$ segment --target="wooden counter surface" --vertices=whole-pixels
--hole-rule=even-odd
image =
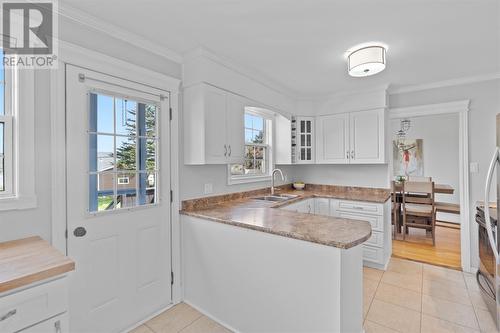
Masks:
[[[0,243],[0,293],[21,287],[75,270],[75,263],[52,246],[48,242],[37,236]]]

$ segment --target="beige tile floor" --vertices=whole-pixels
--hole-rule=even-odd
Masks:
[[[467,333],[472,332],[497,333],[494,323],[482,300],[474,275],[457,271],[395,258],[392,259],[386,272],[364,267],[364,327],[366,333],[414,332],[421,333],[443,333],[454,332]],[[230,333],[228,329],[210,319],[186,304],[181,303],[150,320],[130,333]]]
[[[444,268],[400,259],[392,258],[387,271],[382,271],[364,267],[364,327],[366,333],[399,332],[415,332],[430,333],[453,332],[478,332],[497,333],[494,323],[481,297],[474,275]]]
[[[180,303],[153,318],[144,324],[133,330],[129,333],[175,333],[179,332],[186,333],[230,333],[232,332],[216,322],[205,316],[185,303]]]

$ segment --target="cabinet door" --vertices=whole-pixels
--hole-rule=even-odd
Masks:
[[[329,216],[330,214],[330,199],[326,198],[316,198],[314,199],[315,205],[315,214]]]
[[[375,110],[355,112],[350,113],[350,151],[351,163],[357,164],[380,163],[385,163],[385,110],[381,109],[382,110]]]
[[[349,163],[349,114],[337,114],[335,115],[321,116],[316,118],[316,126],[317,130],[316,139],[316,149],[317,163],[345,164]]]
[[[205,150],[206,164],[225,164],[228,151],[226,139],[227,138],[226,115],[226,93],[223,91],[213,87],[207,86],[205,89],[204,104],[205,102]]]
[[[313,143],[314,139],[314,118],[310,117],[298,117],[297,120],[296,139],[297,159],[297,163],[310,164],[315,162]]]
[[[244,146],[245,142],[244,133],[244,124],[245,100],[237,96],[228,93],[226,102],[227,104],[226,116],[227,142],[228,153],[227,154],[227,163],[243,163],[244,157]]]

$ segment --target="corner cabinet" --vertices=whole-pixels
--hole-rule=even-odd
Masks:
[[[346,113],[321,116],[316,117],[317,130],[316,141],[316,163],[321,164],[382,164],[387,163],[385,147],[386,141],[386,109],[378,109],[376,110],[361,111]]]
[[[244,158],[244,115],[246,100],[239,96],[207,84],[201,83],[184,89],[183,108],[184,140],[184,163],[190,165],[215,164],[242,163]]]

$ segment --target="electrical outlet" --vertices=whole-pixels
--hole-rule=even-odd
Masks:
[[[211,183],[207,183],[205,184],[204,185],[204,194],[209,194],[213,193],[213,184]]]
[[[479,173],[479,166],[478,162],[471,162],[469,168],[469,172],[473,174],[475,174]]]

